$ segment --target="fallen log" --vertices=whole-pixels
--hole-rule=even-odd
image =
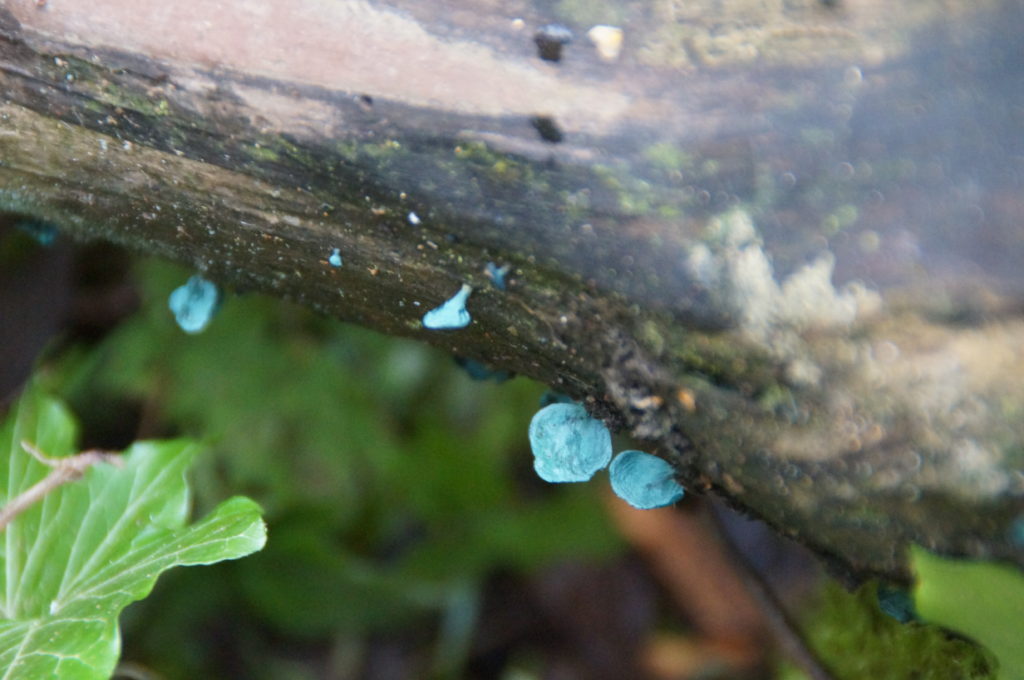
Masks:
[[[84,3],[0,1],[0,220],[41,220],[81,239],[102,239],[185,263],[235,290],[257,290],[300,302],[338,319],[425,341],[451,352],[534,378],[585,403],[591,413],[642,441],[673,463],[689,490],[716,493],[813,549],[847,575],[905,577],[905,548],[913,542],[944,553],[1024,562],[1024,318],[1024,192],[1023,10],[1017,2],[731,1],[610,3],[395,0],[291,3],[261,0]],[[460,330],[429,330],[420,319],[467,284],[472,324]]]

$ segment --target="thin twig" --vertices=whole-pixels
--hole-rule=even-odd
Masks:
[[[770,586],[731,539],[716,511],[709,503],[706,513],[716,527],[719,539],[722,545],[731,555],[737,571],[749,592],[759,604],[773,637],[785,655],[805,673],[811,680],[834,680],[834,677],[804,639],[799,630],[775,595]]]
[[[53,469],[47,476],[25,491],[10,500],[0,511],[0,533],[4,530],[16,517],[41,500],[53,490],[66,483],[80,479],[88,468],[95,464],[103,462],[119,465],[123,462],[118,454],[97,450],[88,450],[72,456],[60,458],[51,458],[26,441],[22,441],[21,446],[38,461]]]

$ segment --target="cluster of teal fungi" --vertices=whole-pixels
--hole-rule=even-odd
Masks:
[[[543,480],[555,483],[589,481],[596,472],[608,467],[612,489],[621,498],[637,509],[650,509],[672,505],[683,498],[685,490],[676,482],[672,466],[660,457],[636,450],[625,450],[612,459],[611,435],[604,423],[591,417],[582,406],[560,394],[536,413],[529,426],[529,438],[534,457],[534,469]],[[219,308],[222,296],[217,285],[199,275],[195,275],[170,294],[168,304],[179,326],[188,334],[198,333],[205,329]],[[442,304],[423,315],[422,324],[426,329],[443,330],[465,328],[472,320],[465,306],[473,287],[464,283],[455,294]],[[509,379],[510,374],[499,374],[472,360],[462,359],[460,363],[475,379]],[[488,263],[487,274],[498,289],[504,289],[504,277],[509,268]],[[334,248],[327,261],[334,267],[342,266],[340,251]]]
[[[683,498],[685,490],[676,482],[672,465],[659,457],[636,450],[623,451],[612,460],[611,434],[602,422],[592,418],[581,405],[574,403],[552,403],[539,410],[530,423],[529,438],[534,458],[534,469],[544,481],[559,483],[589,481],[597,471],[610,466],[609,472],[612,489],[621,498],[637,509],[651,509],[672,505]]]

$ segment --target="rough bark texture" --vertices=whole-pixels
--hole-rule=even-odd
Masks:
[[[1013,0],[970,3],[769,1],[503,2],[414,0],[103,2],[4,0],[0,4],[0,217],[49,221],[75,237],[105,239],[190,264],[235,290],[261,290],[391,334],[408,336],[539,380],[586,403],[593,414],[645,441],[672,462],[690,490],[715,492],[818,551],[851,576],[905,576],[904,548],[911,542],[948,553],[1005,559],[1024,565],[1024,362],[1022,190],[1024,179],[1023,11]],[[465,284],[472,286],[470,327],[454,331],[425,331],[420,317]],[[540,58],[535,31],[556,20],[575,32],[556,62]],[[602,57],[585,32],[599,22],[624,28],[623,52]],[[487,262],[510,267],[507,290],[498,290],[485,273]],[[335,247],[345,260],[339,269],[326,262]]]

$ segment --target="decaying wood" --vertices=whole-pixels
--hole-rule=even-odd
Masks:
[[[814,549],[853,576],[904,576],[904,550],[911,541],[944,552],[1024,562],[1012,528],[1024,510],[1023,269],[1024,99],[1019,2],[997,0],[976,3],[772,0],[516,3],[416,0],[103,2],[0,1],[0,215],[45,220],[84,240],[100,238],[190,264],[235,290],[261,290],[391,334],[409,336],[550,384],[670,459],[691,491],[716,493]],[[420,317],[465,284],[473,286],[470,327],[455,331],[425,331]],[[555,21],[574,32],[556,61],[540,58],[535,31]],[[596,23],[624,29],[621,54],[585,36]],[[499,290],[484,272],[487,262],[510,267],[507,290]],[[326,263],[334,247],[344,256],[341,269]]]

